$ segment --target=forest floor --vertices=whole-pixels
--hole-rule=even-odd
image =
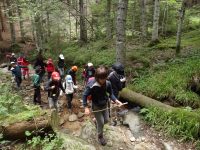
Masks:
[[[123,139],[125,144],[131,145],[130,148],[124,148],[122,145],[121,149],[137,149],[137,148],[141,150],[165,150],[163,149],[172,150],[191,150],[195,149],[194,144],[195,143],[189,142],[183,142],[180,140],[167,136],[161,131],[157,131],[152,127],[150,127],[147,123],[143,121],[141,116],[137,113],[133,113],[135,114],[131,116],[133,127],[132,127],[135,133],[132,133],[132,136],[128,135],[127,132],[130,131],[129,127],[118,124],[114,127],[119,127],[123,134],[119,137]],[[93,116],[92,115],[88,116],[84,116],[79,118],[75,121],[72,122],[68,120],[69,116],[73,115],[68,112],[68,110],[66,106],[67,101],[65,96],[63,95],[59,97],[59,102],[61,110],[59,113],[60,122],[59,125],[61,131],[67,131],[68,134],[75,136],[79,136],[81,132],[82,128],[87,120],[92,120]],[[84,113],[84,109],[83,109],[81,100],[83,89],[82,83],[78,83],[79,88],[75,94],[74,93],[74,98],[72,102],[73,106],[73,114],[78,115],[80,112]],[[25,103],[31,105],[33,105],[33,94],[34,94],[33,90],[23,90],[31,86],[31,81],[32,80],[28,79],[27,80],[23,80],[22,85],[22,89],[24,89],[20,92],[22,96]],[[49,110],[49,108],[47,98],[47,92],[42,91],[41,96],[42,94],[42,104],[41,108],[44,109]],[[104,149],[109,149],[109,147],[101,147],[95,139],[96,142],[91,143],[99,150]],[[1,71],[9,73],[10,72],[7,72],[6,68],[0,70]],[[129,107],[125,107],[128,108],[131,113],[131,110]]]

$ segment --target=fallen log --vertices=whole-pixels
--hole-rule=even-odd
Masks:
[[[120,97],[128,101],[128,102],[137,104],[143,107],[149,107],[151,106],[158,107],[165,110],[170,111],[168,110],[173,110],[177,109],[169,105],[167,105],[158,101],[143,95],[139,93],[137,93],[126,88],[124,88],[120,93]]]
[[[30,121],[23,121],[11,124],[12,125],[2,126],[1,125],[1,129],[0,129],[4,139],[13,140],[17,140],[21,139],[21,140],[26,138],[25,132],[28,131],[32,132],[33,131],[40,131],[40,130],[44,131],[43,133],[47,132],[52,131],[51,125],[50,124],[47,118],[41,117],[42,118],[37,118]],[[40,134],[39,132],[38,134]]]

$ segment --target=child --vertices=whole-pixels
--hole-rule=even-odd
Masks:
[[[78,67],[76,66],[72,66],[70,70],[68,72],[69,76],[70,74],[74,83],[75,86],[76,84],[76,73],[78,69]]]
[[[40,67],[36,67],[35,72],[35,73],[32,78],[32,80],[34,88],[34,99],[33,100],[34,104],[41,104],[41,99],[40,84],[40,76],[39,75],[40,71]]]
[[[94,77],[95,71],[95,69],[92,63],[88,63],[87,65],[86,72],[86,76],[85,74],[86,79],[86,83],[87,83],[89,78]]]
[[[48,96],[49,106],[52,110],[54,107],[57,111],[58,109],[58,99],[60,91],[60,89],[65,93],[64,89],[61,83],[61,81],[60,74],[57,72],[53,72],[51,75],[51,79],[49,80],[45,89],[46,90],[48,91]]]
[[[51,77],[52,72],[56,71],[55,70],[55,67],[51,58],[49,58],[47,62],[46,69],[46,70],[48,74],[48,81]]]
[[[64,70],[65,64],[64,55],[62,54],[60,54],[58,60],[58,67],[57,65],[58,69],[59,73],[60,73],[61,79],[64,79]]]
[[[98,134],[98,141],[99,141],[101,145],[106,145],[106,142],[103,136],[103,130],[104,124],[108,122],[109,117],[108,108],[108,104],[109,98],[114,102],[120,105],[122,105],[122,103],[118,100],[116,98],[113,94],[111,84],[110,82],[106,80],[108,76],[108,70],[106,67],[102,66],[98,68],[97,67],[95,74],[95,78],[94,80],[89,82],[83,94],[83,105],[85,108],[85,114],[90,114],[90,111],[88,107],[87,106],[87,97],[90,95],[92,95],[92,111],[94,112],[94,116],[95,116]],[[107,92],[109,95],[109,97],[108,98]]]
[[[14,62],[11,62],[11,69],[10,69],[15,78],[15,80],[17,84],[17,88],[19,89],[22,81],[22,78],[21,75],[22,77],[21,70],[22,67],[16,64],[18,63]]]
[[[74,90],[75,89],[78,87],[74,85],[71,75],[67,75],[66,78],[64,85],[66,94],[67,102],[68,100],[68,105],[67,106],[70,113],[72,112],[71,108],[72,110],[72,103],[71,105],[72,102]]]
[[[23,58],[22,56],[22,60],[21,65],[24,67],[20,70],[22,71],[23,78],[25,81],[26,77],[29,78],[29,67],[28,69],[29,62],[26,58],[25,55]]]

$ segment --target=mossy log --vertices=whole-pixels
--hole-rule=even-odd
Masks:
[[[51,124],[50,126],[49,120],[43,117],[39,118],[36,118],[32,120],[28,121],[23,121],[19,122],[4,126],[1,126],[1,129],[0,129],[4,139],[13,140],[25,139],[26,137],[25,132],[28,131],[33,132],[31,131],[36,131],[38,135],[39,134],[43,134],[42,133],[50,131],[52,131]],[[45,132],[37,132],[38,131],[40,131],[41,130]]]
[[[128,102],[137,104],[143,107],[148,107],[152,106],[162,108],[160,109],[168,110],[166,111],[177,109],[173,107],[165,104],[153,99],[143,95],[139,93],[137,93],[126,88],[124,88],[120,93],[120,97],[128,101]]]

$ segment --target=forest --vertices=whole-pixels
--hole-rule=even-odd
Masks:
[[[113,150],[200,150],[200,23],[200,0],[0,0],[0,149],[7,150]],[[107,101],[104,108],[97,101],[101,98]],[[112,74],[116,74],[116,83],[112,82]],[[72,91],[68,91],[68,85],[72,85]],[[93,90],[96,85],[101,92]],[[92,75],[87,71],[93,69]],[[120,83],[120,89],[115,89]],[[98,115],[102,115],[100,120]]]

